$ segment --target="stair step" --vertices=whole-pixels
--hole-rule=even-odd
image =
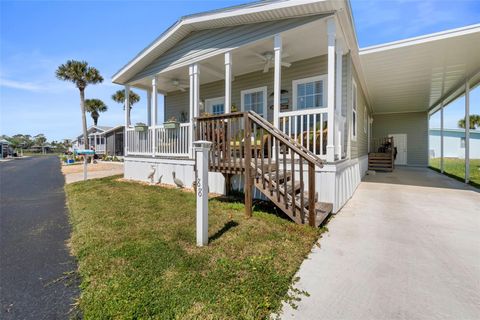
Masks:
[[[320,226],[323,222],[333,210],[333,204],[329,203],[319,202],[317,202],[315,207],[316,211],[316,227]]]
[[[292,187],[292,181],[288,181],[286,185],[287,185],[286,193],[289,195],[291,195],[293,190],[294,193],[298,193],[300,191],[301,187],[301,183],[296,181]],[[284,185],[283,183],[280,187],[280,190],[283,191],[284,189]]]
[[[284,171],[276,172],[277,171],[270,173],[271,178],[273,182],[283,182],[285,175],[287,179],[287,181],[291,179],[292,174],[291,171],[287,171],[286,174],[286,176]],[[264,175],[268,182],[269,176],[269,174],[267,173]]]
[[[304,207],[307,208],[308,208],[308,199],[309,195],[308,191],[306,191],[303,193],[304,197]],[[299,206],[301,203],[301,193],[300,193],[295,196],[295,200]],[[314,200],[317,204],[318,198],[318,194],[319,193],[315,192],[314,199],[316,200]]]

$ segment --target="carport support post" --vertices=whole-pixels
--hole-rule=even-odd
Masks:
[[[158,109],[158,99],[157,82],[157,78],[156,76],[152,78],[151,105],[151,114],[152,112],[151,118],[152,122],[151,126],[153,127],[152,132],[152,157],[155,157],[156,149],[156,131]]]
[[[470,130],[470,97],[469,92],[470,94],[470,85],[468,80],[467,79],[465,86],[465,183],[469,183],[470,167],[470,155],[469,150]]]
[[[335,118],[335,71],[335,52],[336,30],[335,22],[334,18],[327,18],[327,28],[328,48],[327,52],[328,56],[327,69],[327,108],[328,112],[327,117],[328,117],[327,132],[327,145],[326,150],[327,162],[335,162],[335,142],[334,138]]]
[[[442,100],[441,104],[440,113],[440,122],[441,120],[440,127],[440,144],[441,142],[440,151],[440,158],[441,156],[440,163],[440,169],[441,173],[444,173],[444,103]]]
[[[208,245],[208,156],[212,143],[208,141],[194,141],[194,148],[196,163],[196,236],[196,240],[197,246],[203,246]]]

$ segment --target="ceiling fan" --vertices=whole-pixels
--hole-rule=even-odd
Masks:
[[[267,73],[270,68],[271,65],[273,65],[274,54],[275,53],[268,51],[261,54],[254,52],[254,55],[258,57],[264,61],[264,64],[263,73]],[[291,65],[291,63],[285,62],[281,62],[281,65],[285,67],[290,67]],[[282,58],[288,57],[290,55],[286,54],[282,54]]]
[[[183,92],[185,91],[185,89],[189,87],[187,84],[183,83],[178,79],[172,79],[171,82],[172,86],[173,86]]]

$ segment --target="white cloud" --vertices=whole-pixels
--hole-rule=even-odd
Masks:
[[[0,87],[4,87],[9,88],[18,89],[37,92],[35,91],[40,91],[41,89],[37,84],[29,82],[24,82],[0,78]]]

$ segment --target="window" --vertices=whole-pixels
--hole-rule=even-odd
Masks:
[[[265,111],[267,103],[267,86],[263,87],[241,91],[241,107],[242,111],[253,111],[264,117],[266,116]]]
[[[224,101],[225,101],[224,97],[217,97],[219,98],[206,99],[205,102],[206,108],[206,112],[215,115],[223,114],[225,111],[225,105]]]
[[[465,137],[461,137],[460,142],[460,148],[464,149],[465,147],[466,138]]]
[[[326,107],[326,92],[325,88],[326,80],[326,75],[317,76],[298,80],[292,81],[293,93],[293,110],[299,110],[313,108],[319,108]]]
[[[357,114],[357,86],[354,80],[352,79],[352,127],[352,140],[356,140],[357,138],[357,125],[358,127],[357,121],[358,123]]]
[[[368,125],[367,120],[368,122],[367,115],[368,115],[367,111],[367,107],[365,105],[364,107],[364,124],[363,122],[364,133],[367,134],[367,127]]]

